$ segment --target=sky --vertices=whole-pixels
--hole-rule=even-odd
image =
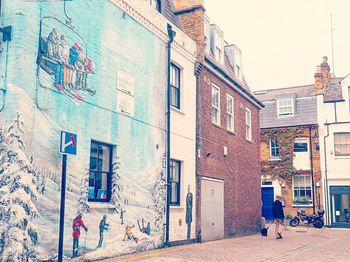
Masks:
[[[243,61],[243,73],[250,87],[253,91],[287,87],[310,84],[314,83],[314,75],[316,68],[322,61],[322,56],[327,56],[332,71],[331,14],[333,19],[334,72],[336,77],[342,77],[350,73],[350,0],[224,0],[205,0],[205,6],[211,22],[220,27],[224,32],[224,38],[228,43],[237,45],[242,51]]]

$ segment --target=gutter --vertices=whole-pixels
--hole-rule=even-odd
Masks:
[[[260,109],[265,107],[263,103],[260,101],[253,95],[248,91],[238,82],[228,74],[224,70],[219,67],[212,61],[206,57],[205,58],[205,62],[207,62],[213,69],[218,71],[230,84],[237,88],[240,93],[251,101]]]

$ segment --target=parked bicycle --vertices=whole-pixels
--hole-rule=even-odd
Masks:
[[[323,218],[324,214],[324,210],[318,210],[317,214],[311,215],[307,215],[305,211],[306,210],[302,210],[297,212],[297,215],[290,220],[290,226],[295,227],[299,225],[301,221],[302,222],[309,224],[308,225],[312,224],[315,228],[322,228],[324,225],[324,220]]]

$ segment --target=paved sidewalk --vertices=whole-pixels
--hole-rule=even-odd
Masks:
[[[274,236],[274,229],[272,224],[267,238],[256,235],[228,239],[184,246],[155,250],[150,252],[142,253],[106,260],[103,262],[112,262],[116,261],[127,262],[135,261],[144,262],[156,262],[160,261],[171,262],[203,262],[218,261],[222,262],[227,261],[311,261],[350,261],[350,229],[328,229],[330,228],[317,229],[310,227],[287,228],[287,231],[283,232],[283,240],[276,240]]]

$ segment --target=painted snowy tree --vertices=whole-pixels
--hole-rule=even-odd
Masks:
[[[23,129],[24,125],[20,118],[21,114],[17,113],[15,121],[10,125],[6,131],[2,130],[1,135],[0,168],[0,236],[1,240],[0,245],[0,261],[34,261],[37,254],[35,245],[36,246],[38,242],[38,232],[32,221],[34,218],[40,216],[33,201],[37,198],[38,193],[36,187],[36,171],[24,153],[25,147],[23,139],[24,133]]]
[[[112,165],[112,181],[111,198],[110,203],[108,208],[108,212],[112,214],[119,213],[121,208],[120,186],[120,177],[119,172],[120,164],[119,157],[115,157],[115,158]]]
[[[89,213],[90,211],[90,206],[88,200],[89,181],[89,178],[90,172],[88,167],[81,181],[80,191],[79,206],[79,212],[82,213]]]
[[[162,168],[161,172],[157,178],[156,182],[153,188],[152,193],[154,205],[154,208],[156,212],[155,223],[154,227],[155,225],[154,231],[159,232],[161,232],[163,229],[165,210],[166,196],[166,174],[164,166],[165,166],[164,162],[165,157],[162,162]]]

